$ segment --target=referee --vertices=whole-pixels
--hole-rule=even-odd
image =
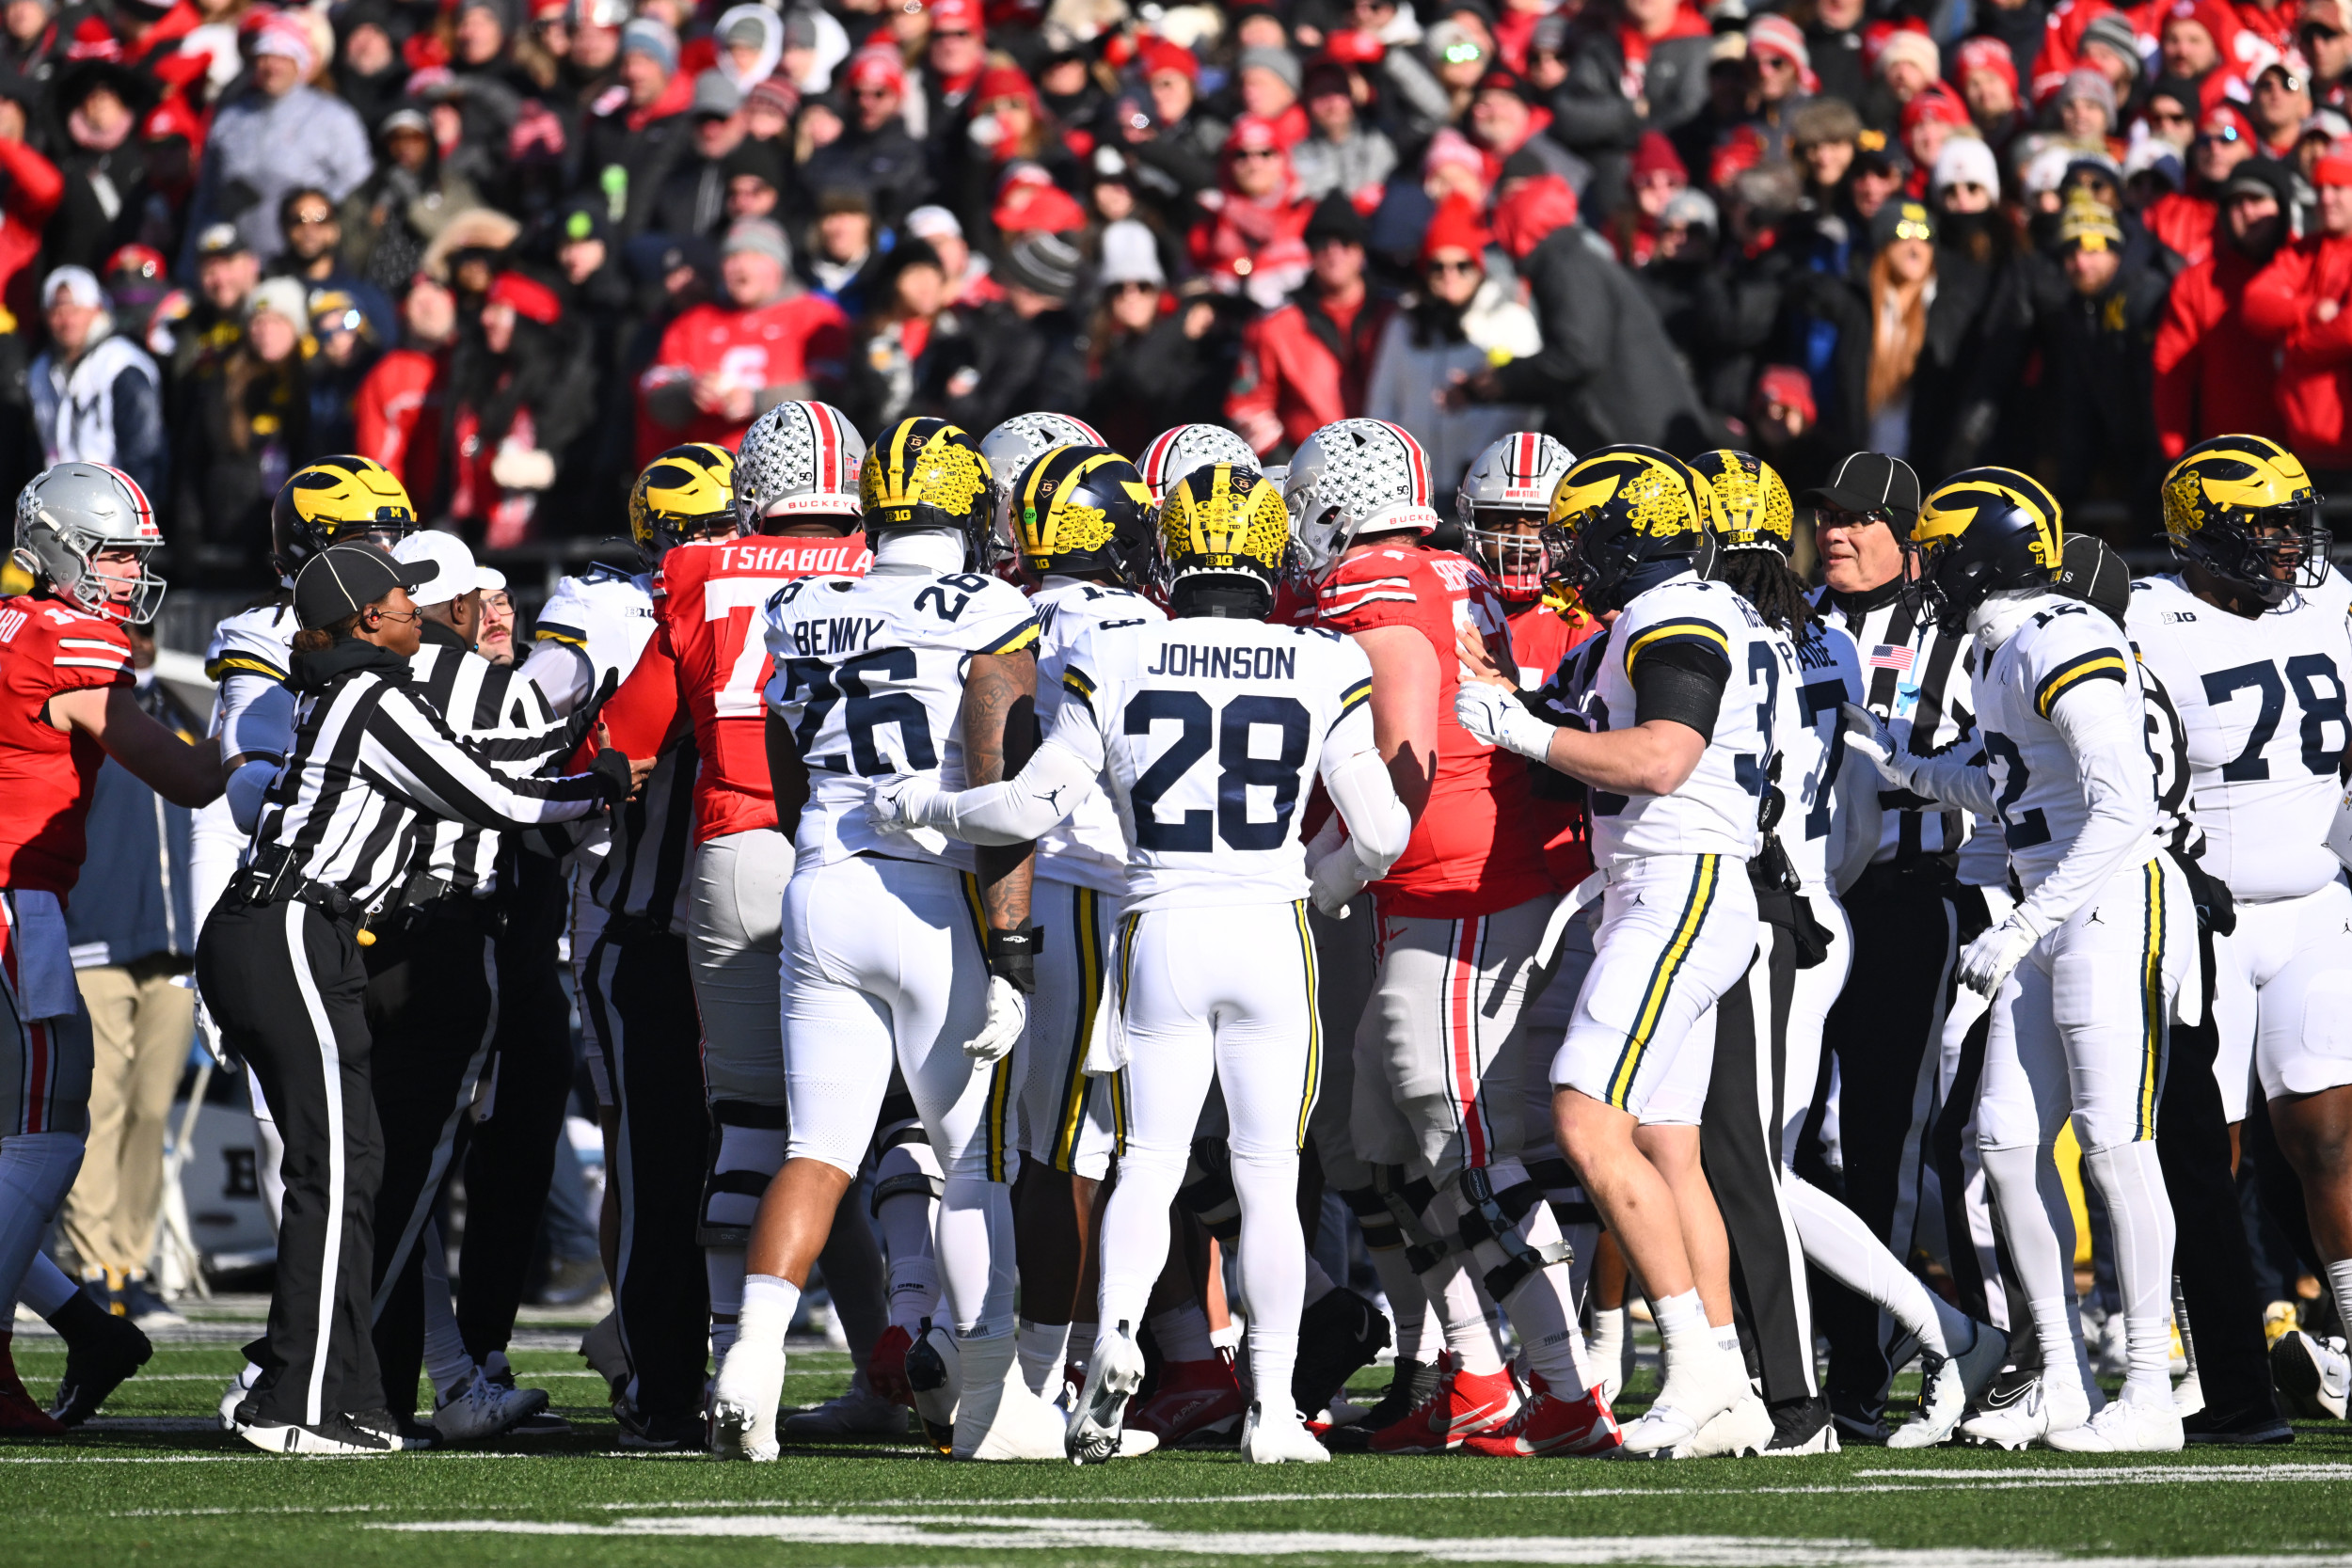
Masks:
[[[315,555],[294,581],[295,635],[289,685],[298,703],[294,750],[267,796],[249,863],[231,882],[208,920],[199,950],[199,977],[227,1045],[253,1066],[285,1140],[278,1278],[254,1389],[236,1409],[237,1431],[268,1452],[376,1454],[405,1446],[386,1405],[370,1334],[373,1214],[384,1149],[372,1099],[363,921],[398,893],[419,843],[442,820],[461,820],[492,832],[576,818],[630,789],[627,758],[608,751],[586,774],[554,779],[505,779],[466,748],[407,682],[423,619],[407,592],[433,579],[433,563],[401,564],[372,545],[336,544]]]

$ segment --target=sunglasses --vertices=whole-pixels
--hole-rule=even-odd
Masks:
[[[1157,294],[1160,291],[1159,286],[1147,281],[1128,280],[1112,285],[1110,292],[1115,295],[1124,295],[1130,293],[1141,293]]]
[[[1896,224],[1894,233],[1897,240],[1908,240],[1928,241],[1932,239],[1932,230],[1929,225],[1909,220],[1902,220]]]
[[[1235,155],[1236,161],[1254,160],[1273,160],[1279,156],[1279,150],[1272,149],[1245,149],[1237,151]]]
[[[2240,132],[2234,127],[2225,126],[2218,129],[2207,130],[2201,133],[2201,139],[2227,143],[2234,143],[2241,139]]]
[[[899,96],[896,89],[885,87],[869,87],[853,88],[853,96],[860,101],[882,101]]]
[[[2282,70],[2265,72],[2257,82],[2256,89],[2275,88],[2291,93],[2298,93],[2304,90],[2305,83],[2298,77]]]
[[[1427,270],[1433,275],[1476,275],[1484,269],[1475,260],[1436,260],[1427,263]]]
[[[328,225],[335,221],[331,212],[315,212],[307,214],[296,214],[292,216],[292,225],[295,227],[319,227]]]
[[[2152,122],[2162,123],[2189,123],[2193,118],[2185,111],[2160,109],[2152,106],[2148,111],[2147,117]]]
[[[2321,41],[2333,41],[2344,36],[2342,30],[2329,27],[2320,24],[2310,24],[2300,29],[2300,36],[2307,40],[2315,39]]]
[[[971,30],[957,29],[934,29],[930,37],[937,40],[971,39],[977,36]]]

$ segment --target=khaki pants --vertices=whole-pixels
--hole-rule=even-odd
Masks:
[[[95,1057],[89,1101],[89,1131],[86,1158],[65,1207],[61,1227],[86,1271],[144,1273],[153,1245],[161,1210],[163,1156],[167,1123],[194,1034],[194,992],[171,982],[175,971],[159,963],[83,968],[75,974],[91,1021]]]

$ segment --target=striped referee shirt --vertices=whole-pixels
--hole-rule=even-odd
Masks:
[[[477,753],[508,779],[527,777],[560,766],[572,740],[569,725],[557,717],[543,692],[512,666],[496,665],[467,647],[452,629],[428,620],[421,648],[409,660],[409,683],[441,716],[453,735],[472,744]],[[468,820],[442,818],[424,825],[426,840],[408,876],[440,881],[452,894],[483,897],[494,891],[501,836]]]
[[[335,888],[372,911],[401,889],[441,820],[459,821],[491,833],[581,817],[600,802],[604,782],[592,776],[509,778],[479,743],[461,742],[408,676],[408,660],[354,638],[320,653],[295,656],[291,682],[298,703],[294,752],[271,787],[256,834],[256,848],[279,847],[290,853],[299,876]]]
[[[1852,636],[1861,656],[1866,705],[1885,721],[1899,745],[1911,755],[1932,756],[1975,735],[1967,657],[1973,639],[1945,634],[1900,594],[1900,579],[1854,595],[1821,590],[1814,601],[1826,620]],[[1907,863],[1921,856],[1955,853],[1968,835],[1969,815],[1900,789],[1887,788],[1879,793],[1883,815],[1881,842],[1871,863]]]

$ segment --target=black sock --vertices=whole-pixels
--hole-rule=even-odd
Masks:
[[[96,1328],[103,1331],[109,1315],[85,1291],[76,1290],[63,1307],[45,1319],[70,1344],[86,1338]]]

